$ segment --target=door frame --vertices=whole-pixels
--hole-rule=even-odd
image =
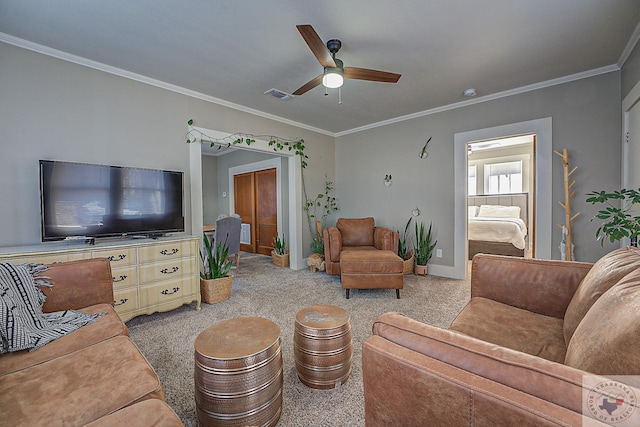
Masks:
[[[257,151],[279,156],[287,159],[288,164],[289,210],[289,235],[290,269],[302,269],[307,267],[303,254],[302,246],[303,202],[301,168],[301,161],[299,156],[286,152],[274,153],[273,148],[268,145],[268,141],[256,139],[249,148],[239,144],[233,147],[240,149]],[[189,185],[191,200],[191,229],[193,235],[201,235],[194,230],[203,230],[203,213],[202,164],[202,143],[208,143],[213,141],[200,139],[202,135],[207,135],[213,138],[221,138],[229,137],[228,133],[200,127],[193,127],[196,131],[196,141],[189,144],[189,162],[190,166],[189,175]],[[188,127],[187,132],[193,128]]]
[[[634,135],[630,134],[630,115],[631,111],[640,101],[640,82],[638,82],[624,98],[622,104],[623,122],[622,143],[621,176],[621,188],[638,188],[640,182],[632,182],[634,178],[631,173],[632,167],[637,167],[637,163],[640,150],[640,135]],[[624,238],[620,240],[620,247],[626,246],[630,244],[629,238]]]
[[[447,271],[448,277],[460,279],[465,279],[467,273],[468,241],[467,228],[467,142],[499,138],[507,135],[530,134],[536,134],[535,158],[537,198],[535,202],[535,213],[536,225],[534,235],[537,258],[551,259],[552,209],[552,119],[550,117],[540,119],[475,130],[454,134],[454,267]]]

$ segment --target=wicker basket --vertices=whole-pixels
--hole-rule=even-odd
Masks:
[[[287,252],[286,254],[282,255],[278,254],[274,251],[271,252],[271,253],[273,264],[279,267],[285,267],[289,266],[289,253]]]
[[[407,259],[403,260],[403,274],[406,275],[411,274],[413,273],[414,265],[414,255],[412,250],[410,253],[410,257]]]
[[[200,279],[200,289],[202,302],[209,304],[213,304],[228,299],[230,296],[234,275],[230,275],[226,277],[215,279]]]

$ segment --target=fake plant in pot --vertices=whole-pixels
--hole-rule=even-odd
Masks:
[[[432,228],[431,222],[427,232],[422,222],[419,227],[417,223],[415,225],[415,231],[416,245],[414,249],[415,265],[414,274],[419,275],[427,275],[427,263],[431,258],[435,247],[437,243],[437,240],[433,241]]]
[[[640,203],[640,189],[622,189],[619,191],[608,192],[604,190],[600,191],[595,191],[587,194],[586,202],[593,204],[605,204],[606,206],[597,213],[591,220],[601,220],[602,224],[596,231],[596,239],[603,245],[606,238],[612,243],[629,237],[631,246],[637,246],[637,240],[640,233],[640,216],[634,215],[632,213],[634,206]],[[637,209],[633,213],[637,213]]]
[[[398,255],[403,259],[404,267],[403,273],[406,275],[412,273],[414,268],[414,252],[413,248],[410,249],[409,229],[411,222],[413,218],[411,216],[405,225],[404,233],[402,233],[398,230],[399,239],[398,244]]]
[[[227,241],[223,243],[217,242],[214,250],[208,237],[204,233],[203,237],[204,251],[200,253],[204,268],[200,275],[200,288],[202,301],[209,304],[213,304],[228,299],[230,295],[234,276],[229,274],[232,264],[231,259],[229,261]]]
[[[285,237],[283,233],[282,239],[277,235],[273,238],[274,244],[274,248],[271,253],[273,263],[277,266],[282,267],[287,267],[289,264],[289,252],[286,244]]]

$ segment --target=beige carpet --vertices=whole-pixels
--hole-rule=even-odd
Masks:
[[[345,299],[339,277],[306,270],[295,271],[273,266],[270,257],[243,254],[241,260],[241,273],[235,277],[230,299],[213,305],[202,304],[202,311],[196,311],[194,303],[170,312],[137,317],[127,322],[132,338],[155,369],[165,387],[167,401],[187,426],[196,426],[193,374],[194,370],[193,343],[198,334],[213,323],[226,319],[243,316],[259,316],[273,321],[280,327],[284,374],[282,414],[278,426],[364,426],[364,404],[361,361],[362,342],[371,335],[371,327],[376,317],[386,312],[397,311],[423,322],[446,328],[468,300],[470,291],[468,281],[453,280],[434,276],[422,277],[407,275],[400,299],[396,299],[394,290],[352,290],[349,300]],[[295,372],[293,353],[293,334],[295,315],[300,309],[315,304],[332,304],[346,309],[351,316],[354,350],[351,378],[338,389],[320,390],[309,388],[300,382]]]

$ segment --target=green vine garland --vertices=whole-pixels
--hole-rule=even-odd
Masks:
[[[190,128],[186,135],[186,143],[193,143],[199,141],[206,140],[210,142],[210,147],[217,146],[218,151],[224,146],[229,147],[240,144],[245,144],[249,146],[257,140],[255,138],[264,140],[268,140],[268,146],[272,147],[273,151],[289,151],[300,157],[301,163],[301,175],[304,203],[303,207],[306,213],[309,230],[313,239],[315,239],[315,233],[312,226],[312,214],[309,208],[309,199],[307,195],[306,185],[304,175],[304,170],[308,165],[307,161],[308,157],[304,152],[305,146],[302,138],[292,140],[273,136],[254,135],[239,133],[235,133],[223,138],[215,138],[193,127],[194,120],[190,119],[187,123]]]

